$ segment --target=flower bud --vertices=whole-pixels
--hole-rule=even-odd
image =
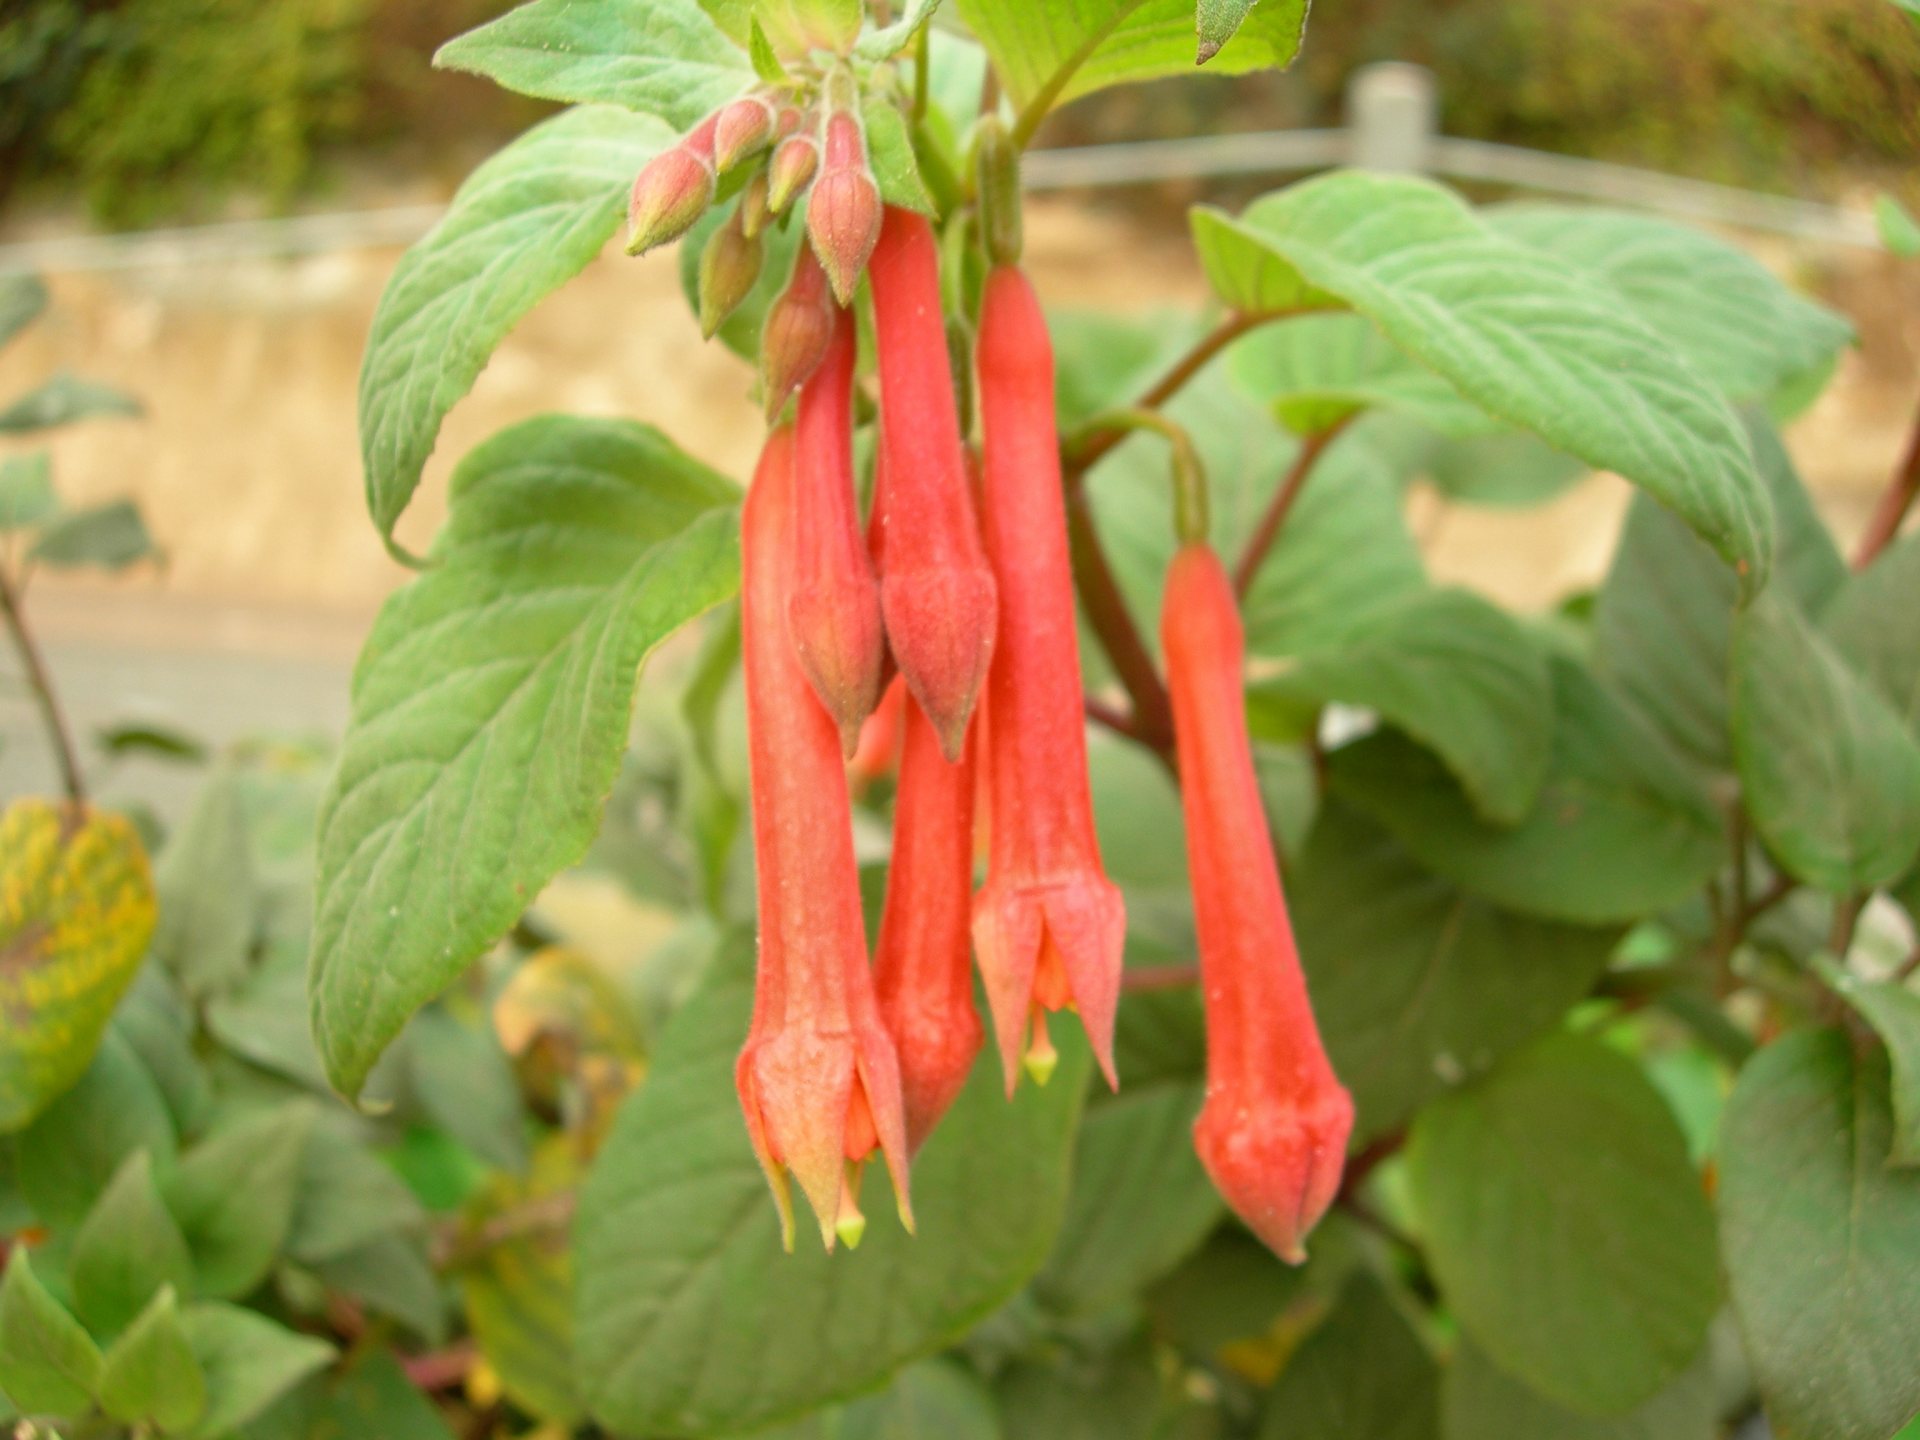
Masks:
[[[758,279],[763,261],[763,242],[757,237],[749,237],[743,232],[741,210],[736,210],[734,216],[714,230],[701,254],[698,281],[699,321],[703,337],[710,340],[724,322],[752,290]]]
[[[847,786],[836,731],[794,658],[786,633],[786,610],[793,583],[794,443],[790,427],[771,433],[742,511],[742,638],[759,929],[754,1011],[749,1034],[736,1066],[736,1081],[750,1138],[781,1213],[784,1243],[793,1247],[789,1176],[810,1200],[829,1251],[838,1239],[855,1245],[865,1226],[857,1205],[861,1166],[877,1147],[887,1163],[903,1223],[911,1230],[904,1114],[897,1059],[879,1013],[866,953]]]
[[[676,146],[653,158],[637,176],[630,195],[628,255],[638,255],[684,235],[712,204],[716,187],[713,144],[717,118],[710,116]]]
[[[862,724],[878,703],[885,646],[878,587],[857,511],[852,457],[852,402],[857,344],[852,313],[836,306],[827,353],[813,375],[801,386],[796,426],[795,575],[788,609],[789,631],[799,663],[839,729],[847,758],[856,751]]]
[[[769,211],[776,216],[784,214],[792,202],[812,181],[819,164],[820,155],[818,143],[809,134],[795,134],[782,141],[775,150],[769,165]]]
[[[776,122],[776,110],[770,99],[762,95],[750,95],[729,103],[718,112],[715,137],[715,167],[723,175],[741,160],[765,147],[773,138]]]
[[[984,464],[983,526],[1000,596],[1001,627],[988,681],[986,765],[991,795],[988,879],[974,903],[973,935],[1011,1094],[1022,1061],[1038,1079],[1050,1072],[1056,1056],[1046,1032],[1046,1012],[1073,1006],[1110,1084],[1117,1084],[1111,1051],[1126,925],[1121,892],[1106,878],[1092,816],[1074,605],[1055,417],[1052,351],[1037,299],[1019,270],[1000,266],[987,277],[976,353]]]
[[[877,242],[882,222],[880,191],[869,169],[860,122],[852,112],[834,112],[827,121],[824,166],[809,195],[807,218],[809,239],[828,276],[835,295],[842,304],[849,303]]]
[[[927,219],[910,211],[886,206],[881,236],[870,266],[881,389],[881,442],[884,453],[881,577],[882,607],[891,652],[915,699],[939,733],[944,753],[956,760],[993,652],[997,621],[994,578],[987,564],[969,491],[943,324],[936,241]]]
[[[739,222],[742,234],[749,239],[757,239],[762,233],[771,217],[769,207],[769,185],[767,171],[763,167],[754,171],[742,189],[738,207]]]
[[[970,906],[973,872],[972,830],[977,722],[957,764],[946,761],[931,724],[917,708],[908,707],[887,889],[875,960],[875,983],[881,1012],[899,1059],[909,1152],[917,1151],[964,1086],[984,1039],[974,1004],[970,959]]]
[[[826,277],[811,253],[803,247],[796,256],[795,269],[787,287],[770,307],[762,326],[760,367],[766,415],[777,416],[793,392],[816,371],[826,353],[834,326],[834,309]]]
[[[1194,1133],[1197,1152],[1220,1193],[1248,1226],[1284,1260],[1304,1261],[1303,1240],[1337,1195],[1354,1114],[1352,1101],[1331,1070],[1314,1021],[1258,787],[1245,719],[1243,631],[1230,581],[1215,552],[1203,541],[1189,541],[1177,554],[1168,573],[1161,628],[1173,711],[1207,1025],[1207,1091]]]

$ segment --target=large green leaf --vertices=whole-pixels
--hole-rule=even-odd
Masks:
[[[139,1314],[164,1285],[184,1293],[193,1283],[192,1261],[183,1235],[161,1198],[148,1154],[141,1150],[127,1157],[75,1236],[69,1269],[75,1309],[93,1332],[104,1337],[117,1334]]]
[[[15,1151],[19,1187],[42,1223],[61,1228],[78,1226],[128,1154],[145,1148],[158,1161],[171,1161],[177,1137],[164,1093],[134,1047],[116,1024],[108,1029],[84,1075],[16,1138]]]
[[[1525,204],[1489,209],[1487,222],[1498,232],[1602,275],[1620,291],[1636,315],[1669,341],[1692,368],[1736,401],[1761,401],[1807,374],[1825,371],[1855,334],[1846,318],[1793,292],[1747,252],[1698,229],[1642,214],[1583,207]]]
[[[1258,693],[1314,705],[1337,701],[1369,708],[1434,751],[1448,766],[1480,813],[1495,823],[1516,824],[1533,805],[1548,768],[1554,724],[1552,685],[1544,653],[1515,619],[1483,599],[1464,590],[1416,591],[1375,610],[1338,644],[1306,651],[1294,664],[1257,687]]]
[[[1735,760],[1754,827],[1788,872],[1835,894],[1871,889],[1900,878],[1920,852],[1920,743],[1878,692],[1851,670],[1787,597],[1769,594],[1744,611],[1735,623],[1732,652],[1732,735]]]
[[[1348,1283],[1333,1312],[1292,1357],[1267,1399],[1260,1435],[1263,1440],[1437,1440],[1439,1368],[1398,1304],[1371,1273],[1362,1271]]]
[[[62,1416],[78,1414],[87,1409],[99,1383],[102,1357],[98,1347],[76,1318],[49,1293],[34,1272],[26,1245],[14,1245],[11,1250],[0,1292],[0,1391],[27,1412]]]
[[[1817,601],[1809,601],[1807,613],[1817,615],[1835,650],[1890,703],[1916,737],[1920,737],[1920,625],[1914,618],[1920,615],[1920,535],[1912,535],[1885,551],[1865,570],[1852,579],[1823,613]]]
[[[1139,1085],[1131,1077],[1123,1092],[1089,1106],[1076,1146],[1069,1210],[1058,1242],[1034,1284],[1037,1294],[1050,1305],[1069,1311],[1090,1311],[1124,1301],[1173,1267],[1200,1244],[1222,1216],[1223,1205],[1193,1150],[1192,1128],[1205,1088],[1197,1078]]]
[[[1090,1060],[1083,1044],[1065,1047],[1061,1070],[1044,1089],[1025,1087],[1009,1107],[991,1055],[925,1147],[912,1174],[917,1239],[894,1223],[881,1174],[866,1176],[866,1206],[874,1218],[859,1251],[828,1256],[812,1243],[782,1255],[774,1207],[748,1144],[733,1081],[734,1060],[746,1031],[750,1000],[743,945],[736,945],[670,1025],[644,1086],[625,1106],[583,1192],[577,1236],[576,1354],[591,1409],[618,1432],[702,1436],[751,1429],[872,1387],[912,1360],[937,1349],[1005,1300],[1038,1269],[1058,1231],[1066,1204],[1068,1160]]]
[[[992,1395],[974,1373],[950,1359],[931,1359],[908,1366],[884,1390],[842,1406],[831,1407],[770,1431],[756,1432],[757,1440],[1002,1440],[1002,1429]]]
[[[1763,1049],[1744,1069],[1723,1120],[1719,1196],[1725,1265],[1754,1375],[1781,1440],[1885,1440],[1920,1412],[1920,1366],[1914,1363],[1914,1337],[1920,1334],[1920,1171],[1888,1168],[1885,1161],[1892,1139],[1886,1059],[1876,1048],[1858,1052],[1842,1032],[1797,1032]]]
[[[1738,600],[1735,577],[1719,559],[1672,514],[1643,495],[1634,500],[1608,576],[1599,593],[1594,624],[1595,666],[1684,757],[1717,771],[1732,770],[1728,684],[1733,619]],[[1814,615],[1846,584],[1846,567],[1775,431],[1762,420],[1752,418],[1748,427],[1759,472],[1768,485],[1777,521],[1776,583]]]
[[[1577,664],[1561,658],[1551,660],[1556,715],[1549,770],[1531,810],[1517,825],[1502,828],[1481,818],[1437,758],[1401,735],[1387,730],[1340,748],[1328,758],[1332,789],[1392,833],[1423,866],[1506,908],[1581,924],[1625,923],[1692,895],[1719,864],[1722,851],[1720,818],[1701,786],[1651,731]]]
[[[570,103],[608,103],[665,120],[674,130],[683,130],[754,83],[749,59],[695,0],[600,0],[584,5],[574,0],[535,0],[443,45],[435,57],[435,65],[485,75],[505,87],[534,97]]]
[[[0,812],[0,1015],[5,1016],[5,1043],[0,1048],[0,1134],[23,1127],[75,1083],[88,1068],[116,1005],[137,970],[156,919],[152,880],[137,832],[125,817],[103,812],[72,814],[53,802],[21,798]]]
[[[1725,399],[1673,353],[1672,345],[1625,309],[1616,290],[1560,260],[1497,234],[1449,190],[1417,178],[1344,172],[1298,184],[1257,201],[1238,220],[1206,207],[1194,211],[1195,242],[1216,289],[1235,309],[1258,311],[1321,305],[1333,296],[1374,321],[1389,339],[1489,412],[1600,468],[1618,472],[1675,509],[1756,589],[1765,583],[1772,556],[1772,515],[1741,430]]]
[[[1111,1349],[1076,1352],[1062,1348],[1021,1358],[995,1375],[995,1393],[1005,1440],[1155,1440],[1167,1397],[1151,1348],[1142,1340]]]
[[[1357,1106],[1356,1139],[1362,1141],[1397,1127],[1428,1100],[1483,1073],[1503,1056],[1548,1028],[1588,991],[1607,963],[1618,931],[1558,924],[1507,912],[1420,868],[1394,839],[1343,804],[1329,800],[1288,875],[1287,887],[1320,1029],[1334,1066]]]
[[[1442,1432],[1446,1440],[1714,1440],[1719,1433],[1714,1371],[1704,1358],[1649,1401],[1622,1415],[1595,1418],[1568,1410],[1533,1391],[1492,1363],[1470,1340],[1462,1340],[1448,1366],[1442,1387]]]
[[[193,1256],[200,1293],[217,1298],[238,1298],[264,1279],[290,1233],[303,1159],[313,1127],[314,1110],[310,1102],[297,1101],[229,1117],[183,1156],[163,1183],[167,1204],[180,1225]]]
[[[549,417],[514,427],[471,453],[454,477],[452,514],[431,570],[387,602],[371,633],[355,677],[352,720],[321,818],[310,989],[314,1035],[335,1086],[352,1095],[401,1025],[513,922],[551,875],[586,852],[626,741],[638,666],[660,639],[737,588],[737,549],[731,485],[677,450],[655,430],[630,423]]]
[[[1720,1298],[1712,1215],[1673,1114],[1633,1062],[1597,1040],[1568,1033],[1550,1037],[1510,1058],[1476,1086],[1442,1098],[1420,1113],[1408,1146],[1408,1172],[1429,1257],[1444,1296],[1474,1340],[1495,1362],[1556,1402],[1593,1414],[1621,1413],[1644,1403],[1678,1377],[1697,1357]]]
[[[370,1152],[338,1113],[319,1112],[313,1115],[295,1189],[295,1203],[286,1245],[289,1255],[316,1266],[346,1256],[386,1236],[419,1230],[425,1222],[419,1202],[392,1168]]]
[[[1106,87],[1190,73],[1200,49],[1195,0],[954,0],[960,15],[987,49],[1014,105],[1025,112],[1038,101],[1043,106],[1059,105]],[[1231,40],[1207,64],[1213,73],[1236,74],[1288,65],[1300,49],[1308,0],[1267,0],[1246,17]]]
[[[471,387],[496,345],[543,296],[586,266],[621,224],[623,198],[637,171],[673,139],[662,123],[607,107],[588,107],[564,113],[533,128],[479,167],[457,191],[446,217],[401,259],[376,309],[359,381],[360,436],[368,507],[383,535],[388,537],[415,490],[446,413]]]

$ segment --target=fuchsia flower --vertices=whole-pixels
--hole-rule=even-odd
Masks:
[[[861,1166],[877,1147],[886,1161],[903,1224],[912,1230],[905,1121],[897,1056],[880,1016],[869,969],[851,833],[849,798],[836,726],[818,702],[787,641],[786,614],[792,583],[795,496],[793,432],[784,426],[769,437],[742,513],[742,632],[759,923],[759,947],[753,1020],[735,1072],[752,1144],[780,1211],[784,1244],[791,1250],[793,1226],[788,1176],[797,1181],[815,1211],[828,1250],[838,1238],[857,1245],[865,1223],[857,1205]]]
[[[974,904],[973,932],[1010,1093],[1022,1058],[1039,1079],[1050,1072],[1054,1059],[1044,1014],[1068,1005],[1077,1009],[1105,1075],[1117,1087],[1111,1045],[1125,934],[1124,901],[1103,870],[1090,800],[1080,667],[1055,418],[1052,350],[1037,298],[1017,267],[999,266],[987,277],[976,357],[984,444],[984,527],[1000,599],[1001,623],[989,677],[986,713],[991,804],[988,877]]]
[[[928,220],[910,211],[888,206],[868,272],[873,292],[881,391],[881,427],[886,481],[881,492],[884,543],[880,564],[882,609],[891,652],[908,687],[938,733],[944,754],[956,761],[994,648],[997,623],[996,589],[971,506],[942,310],[937,243]]]
[[[1306,1259],[1302,1242],[1337,1194],[1355,1111],[1326,1058],[1310,1006],[1254,771],[1245,717],[1242,626],[1230,581],[1213,549],[1197,540],[1182,546],[1169,571],[1162,618],[1207,1017],[1208,1071],[1206,1098],[1195,1128],[1196,1149],[1216,1186],[1237,1214],[1275,1253],[1295,1264]]]
[[[808,199],[807,224],[810,242],[827,273],[835,295],[842,304],[849,303],[878,240],[882,221],[880,192],[868,165],[863,131],[857,112],[835,109],[826,119],[821,170]]]
[[[846,756],[853,757],[862,725],[879,701],[885,645],[878,585],[857,509],[852,448],[852,405],[856,352],[855,323],[849,310],[834,308],[829,346],[818,368],[801,387],[796,426],[795,576],[788,607],[789,634],[801,665],[839,729]]]
[[[788,285],[769,309],[762,326],[760,364],[764,405],[769,419],[776,417],[794,391],[816,371],[822,362],[833,337],[835,309],[826,277],[811,252],[803,248],[798,254]]]

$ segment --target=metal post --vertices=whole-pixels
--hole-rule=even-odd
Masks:
[[[1347,118],[1352,137],[1351,162],[1358,167],[1380,171],[1422,173],[1432,169],[1432,144],[1438,128],[1438,91],[1432,73],[1419,66],[1395,62],[1370,64],[1356,71],[1348,86],[1346,101]]]

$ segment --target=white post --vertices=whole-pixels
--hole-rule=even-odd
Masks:
[[[1350,80],[1346,99],[1347,121],[1351,136],[1351,163],[1357,167],[1381,171],[1421,173],[1431,169],[1431,151],[1438,124],[1438,96],[1433,74],[1420,66],[1396,62],[1380,62],[1360,68]]]

